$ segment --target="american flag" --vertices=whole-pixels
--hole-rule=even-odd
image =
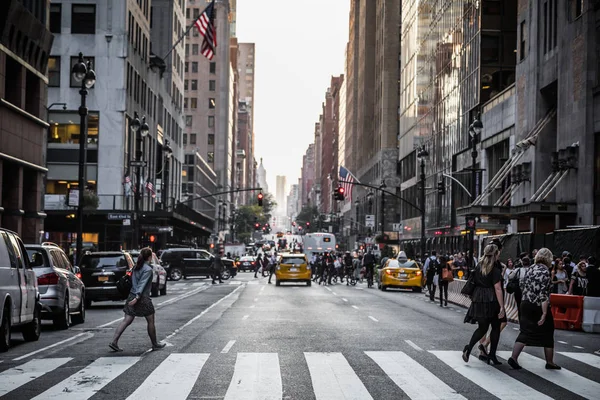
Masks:
[[[155,188],[152,182],[148,179],[145,184],[146,189],[152,193],[152,197],[154,198],[156,197]]]
[[[136,192],[134,187],[133,187],[131,178],[129,174],[129,170],[127,170],[124,177],[123,182],[125,192],[125,196],[130,196],[132,191]]]
[[[340,186],[344,189],[345,195],[345,199],[348,201],[352,201],[352,196],[353,182],[358,182],[358,181],[349,170],[342,166],[340,166],[339,169],[339,177],[338,177],[340,181],[346,181],[344,182],[340,182]]]
[[[216,32],[214,24],[215,11],[214,6],[215,1],[213,0],[194,23],[197,28],[204,39],[201,48],[201,52],[207,59],[212,60],[214,56],[217,45]]]

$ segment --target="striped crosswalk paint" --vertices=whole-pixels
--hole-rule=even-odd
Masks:
[[[283,395],[282,383],[278,353],[238,353],[233,376],[225,396],[225,400],[240,400],[261,399],[268,400],[281,399]]]
[[[340,353],[315,353],[305,352],[305,356],[310,373],[316,400],[362,400],[373,399],[344,356]]]
[[[600,369],[600,357],[596,355],[588,353],[576,352],[559,352],[559,354],[589,365],[596,368]]]
[[[197,380],[202,368],[211,354],[179,354],[175,353],[169,355],[148,377],[128,399],[128,400],[175,399],[184,399],[188,396]]]
[[[0,373],[0,397],[36,379],[45,374],[54,370],[72,360],[72,358],[52,358],[48,359],[34,359],[18,367],[10,369]]]
[[[413,400],[457,399],[465,399],[465,398],[443,382],[435,375],[420,364],[402,352],[373,351],[365,353],[378,364],[383,371]]]
[[[581,396],[588,399],[597,399],[600,394],[600,383],[595,382],[574,373],[564,368],[560,370],[549,370],[545,369],[545,361],[539,358],[526,353],[521,353],[518,359],[518,363],[526,370],[535,374],[538,376]],[[511,357],[511,352],[505,351],[501,351],[497,353],[502,358],[507,359]]]
[[[46,391],[35,397],[34,400],[58,399],[63,400],[84,400],[88,399],[94,395],[101,389],[132,366],[139,361],[140,357],[104,357],[99,358],[89,365]]]
[[[460,351],[429,351],[434,355],[457,372],[500,399],[505,400],[513,400],[522,399],[535,400],[542,399],[547,400],[552,398],[535,390],[515,379],[493,367],[475,360],[469,363],[465,363],[462,359]]]

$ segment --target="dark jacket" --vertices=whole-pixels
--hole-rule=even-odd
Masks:
[[[600,297],[600,271],[597,265],[589,265],[587,269],[586,273],[588,280],[587,292],[587,296],[592,297]]]
[[[221,258],[219,255],[217,255],[213,258],[213,262],[212,266],[213,270],[214,271],[218,273],[222,271],[223,265]]]

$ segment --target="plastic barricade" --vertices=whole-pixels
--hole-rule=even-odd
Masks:
[[[583,304],[583,317],[582,328],[584,332],[595,333],[600,333],[600,297],[584,297]]]
[[[583,312],[583,303],[584,297],[582,296],[551,294],[550,298],[551,310],[554,320],[554,325],[556,329],[571,330],[582,330]]]

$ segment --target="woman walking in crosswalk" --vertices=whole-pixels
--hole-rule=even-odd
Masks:
[[[158,343],[156,335],[155,318],[155,310],[151,301],[150,294],[152,283],[153,269],[149,263],[152,257],[152,250],[149,248],[142,249],[132,272],[132,287],[124,308],[125,315],[123,320],[117,328],[112,341],[108,346],[114,351],[123,351],[118,345],[118,341],[125,330],[133,321],[137,317],[145,317],[147,321],[147,330],[152,343],[152,349],[155,350],[165,347],[165,343]]]
[[[499,254],[498,246],[491,244],[484,248],[484,255],[480,262],[473,271],[474,276],[472,278],[475,284],[475,288],[472,297],[472,301],[464,320],[465,323],[469,322],[473,324],[477,323],[478,327],[473,334],[469,343],[464,348],[462,357],[465,362],[468,362],[472,348],[485,336],[490,326],[492,327],[491,334],[491,345],[486,362],[492,362],[496,365],[502,364],[497,360],[496,353],[500,335],[500,321],[505,316],[505,312],[502,285],[502,271],[494,266]]]
[[[550,271],[553,257],[552,252],[546,248],[541,248],[535,256],[535,264],[527,270],[524,281],[521,306],[520,325],[520,333],[514,345],[511,358],[507,361],[514,370],[523,368],[518,364],[518,358],[525,346],[543,347],[546,361],[545,369],[562,369],[553,362],[554,352],[554,323],[549,303],[550,293],[552,284]]]

